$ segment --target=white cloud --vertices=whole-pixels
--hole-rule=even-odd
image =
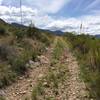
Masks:
[[[70,1],[71,0],[58,0],[60,1],[56,0],[23,0],[25,1],[22,0],[22,4],[25,6],[28,6],[32,8],[36,8],[40,10],[45,13],[57,13],[64,5]],[[18,3],[20,3],[19,0],[18,1],[16,0],[11,1],[13,0],[3,0],[2,3],[2,5],[11,6],[15,6],[19,7],[20,4]]]
[[[80,32],[80,26],[82,22],[83,27],[82,32],[88,34],[86,33],[91,34],[100,34],[100,15],[94,15],[96,16],[90,15],[86,15],[88,16],[84,16],[77,18],[68,18],[61,20],[63,19],[57,19],[59,20],[56,19],[54,20],[45,27],[52,30],[56,30],[69,31],[74,31],[78,33]]]
[[[21,14],[20,13],[20,9],[15,7],[14,7],[0,6],[0,18],[1,18],[8,22],[14,22],[12,21],[16,22],[20,22],[20,18],[21,20],[20,16]],[[24,19],[29,21],[29,18],[31,22],[33,16],[38,14],[38,10],[37,9],[33,9],[25,6],[22,6],[23,12],[23,22],[24,20]]]
[[[90,15],[83,16],[78,18],[58,18],[60,19],[56,18],[51,17],[53,16],[48,16],[48,14],[41,14],[39,10],[38,9],[34,9],[24,6],[22,6],[23,10],[23,22],[25,25],[29,25],[31,22],[32,20],[34,24],[35,23],[36,26],[40,28],[55,30],[70,31],[75,31],[79,33],[81,22],[83,23],[83,32],[92,34],[96,34],[100,33],[100,14]],[[19,14],[20,9],[15,7],[9,8],[11,7],[1,6],[0,7],[0,18],[1,18],[8,22],[16,22],[20,23],[20,12]]]
[[[71,0],[59,0],[59,3],[58,0],[26,0],[24,1],[23,2],[24,6],[22,6],[23,12],[23,22],[25,25],[29,25],[31,22],[32,21],[34,22],[37,27],[47,29],[55,30],[70,31],[75,31],[79,33],[81,22],[83,23],[83,32],[89,33],[92,34],[96,34],[100,33],[100,13],[99,15],[97,11],[93,11],[96,12],[95,14],[82,16],[83,17],[76,18],[72,17],[74,18],[54,18],[53,16],[49,16],[48,13],[57,13],[64,5],[64,4],[69,2]],[[8,22],[16,22],[20,23],[21,18],[20,17],[20,11],[19,7],[9,6],[2,5],[1,7],[0,5],[0,18],[1,18]],[[8,0],[2,0],[8,3],[7,4],[7,5],[13,2],[10,1],[12,0],[9,0],[9,3]],[[15,3],[15,2],[19,2],[15,0],[14,5]],[[30,2],[32,3],[29,3]]]
[[[8,7],[4,6],[0,6],[0,15],[8,13],[10,13],[10,9]]]

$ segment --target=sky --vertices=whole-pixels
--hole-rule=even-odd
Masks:
[[[82,32],[88,34],[92,34],[92,35],[96,34],[100,34],[100,0],[22,0],[22,12],[23,20],[22,18],[23,24],[27,25],[31,24],[32,21],[36,27],[44,29],[56,30],[60,30],[65,32],[67,31],[72,32],[74,31],[78,33],[80,32],[80,27],[81,23],[83,27],[82,29]],[[0,18],[1,18],[7,22],[11,23],[14,22],[19,23],[21,22],[20,13],[20,0],[0,0]]]

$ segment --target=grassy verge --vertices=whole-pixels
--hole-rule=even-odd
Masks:
[[[87,35],[77,35],[69,33],[65,35],[67,41],[69,41],[71,46],[70,46],[75,55],[76,55],[80,65],[81,75],[80,75],[81,77],[87,85],[87,87],[90,92],[90,98],[93,98],[97,100],[100,98],[100,46],[99,42],[100,44],[100,39],[95,39],[97,38]]]

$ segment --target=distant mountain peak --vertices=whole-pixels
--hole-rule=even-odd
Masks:
[[[97,38],[100,38],[100,34],[98,34],[94,36]]]
[[[12,26],[13,24],[13,26],[21,28],[25,28],[27,26],[17,23],[11,23]]]

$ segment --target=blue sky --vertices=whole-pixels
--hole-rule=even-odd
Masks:
[[[82,22],[83,26],[83,30],[82,31],[86,33],[93,34],[99,34],[100,32],[100,0],[22,0],[22,4],[23,18],[23,24],[28,25],[33,21],[33,22],[37,27],[47,29],[55,30],[70,31],[75,31],[78,33],[79,33],[79,29]],[[12,22],[16,22],[20,23],[20,12],[19,5],[20,0],[0,0],[0,18],[4,19],[6,21],[11,23]]]

